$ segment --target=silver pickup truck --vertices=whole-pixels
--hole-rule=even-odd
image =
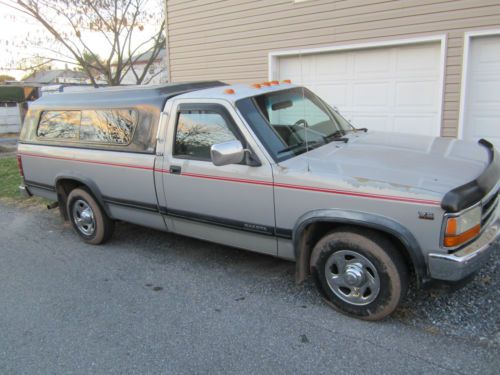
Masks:
[[[19,141],[18,160],[23,180],[21,192],[50,198],[82,239],[91,244],[101,244],[111,237],[116,219],[296,261],[296,279],[299,283],[311,275],[327,303],[341,312],[366,320],[382,319],[394,311],[406,293],[411,278],[419,288],[433,280],[456,282],[467,279],[486,262],[499,229],[498,208],[500,156],[489,141],[469,142],[452,139],[385,133],[355,128],[334,109],[310,91],[287,81],[248,85],[228,85],[215,81],[144,87],[126,87],[50,95],[34,102],[26,118]]]

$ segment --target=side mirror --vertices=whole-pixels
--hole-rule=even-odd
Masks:
[[[232,164],[237,164],[243,161],[245,154],[245,150],[241,142],[236,140],[226,142],[212,145],[210,151],[212,163],[217,166],[220,166]]]

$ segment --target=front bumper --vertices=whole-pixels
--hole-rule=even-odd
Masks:
[[[24,185],[20,185],[19,187],[19,191],[22,197],[28,198],[32,196],[32,194],[28,188]]]
[[[445,254],[429,253],[428,258],[429,271],[432,279],[451,281],[458,281],[463,279],[480,269],[487,261],[493,249],[492,244],[499,235],[500,219],[497,218],[496,221],[483,231],[479,238],[464,248],[452,254]]]

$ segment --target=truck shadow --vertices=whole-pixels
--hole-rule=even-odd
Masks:
[[[219,277],[228,277],[232,283],[244,277],[246,283],[245,290],[250,293],[263,293],[304,308],[324,305],[311,279],[300,285],[295,284],[295,263],[260,254],[169,233],[161,232],[126,223],[118,223],[113,237],[108,246],[116,247],[118,251],[139,252],[159,265],[175,262],[188,270],[200,267],[209,268]],[[500,345],[498,330],[494,329],[499,323],[496,308],[500,302],[500,279],[499,242],[490,262],[465,286],[457,290],[453,290],[434,287],[416,291],[412,286],[407,297],[400,307],[389,320],[396,321],[424,330],[432,334],[442,334],[456,336],[477,341],[486,345]]]

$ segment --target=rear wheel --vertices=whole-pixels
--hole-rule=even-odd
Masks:
[[[331,306],[344,313],[365,320],[380,320],[391,314],[397,307],[407,291],[408,285],[408,272],[403,259],[391,242],[385,237],[377,232],[367,229],[350,228],[344,227],[331,232],[321,239],[314,248],[311,257],[311,273],[319,290]]]
[[[114,227],[114,223],[105,213],[91,194],[86,189],[76,188],[70,192],[67,201],[67,210],[68,216],[75,231],[86,243],[98,245],[105,242],[111,237]]]

